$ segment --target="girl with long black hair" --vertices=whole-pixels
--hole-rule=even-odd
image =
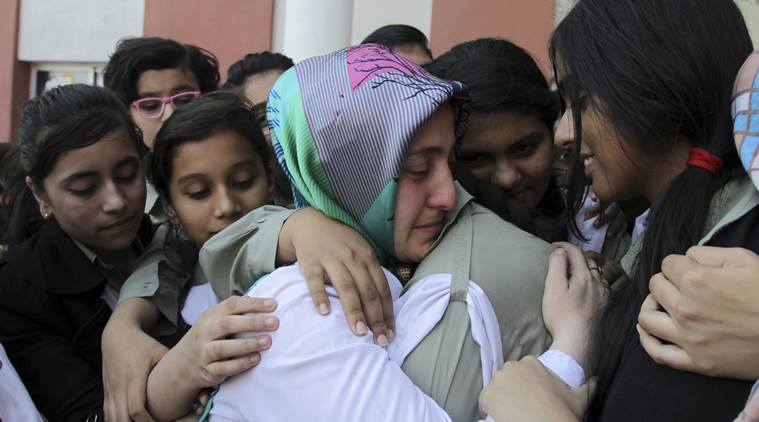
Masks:
[[[592,420],[725,420],[738,414],[752,385],[748,382],[706,377],[657,365],[642,349],[635,327],[640,306],[648,293],[649,279],[661,270],[662,259],[673,253],[683,254],[692,245],[737,246],[759,251],[759,213],[757,195],[741,167],[733,143],[730,107],[732,86],[740,66],[753,49],[742,15],[732,0],[684,1],[670,0],[582,0],[556,29],[550,48],[560,92],[569,107],[563,118],[573,120],[578,144],[573,184],[570,188],[570,213],[578,209],[584,188],[583,173],[578,169],[581,155],[593,180],[593,190],[602,201],[620,201],[642,195],[652,206],[644,239],[632,246],[622,263],[632,282],[613,292],[609,303],[591,331],[591,362],[596,363],[600,381],[596,405],[591,410]]]

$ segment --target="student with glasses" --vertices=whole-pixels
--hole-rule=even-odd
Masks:
[[[151,150],[157,131],[175,110],[203,93],[217,90],[219,81],[218,61],[215,56],[207,50],[191,45],[181,44],[173,40],[154,37],[144,37],[121,40],[118,44],[105,69],[104,76],[105,86],[115,92],[126,106],[130,107],[132,117],[142,133],[145,146]]]

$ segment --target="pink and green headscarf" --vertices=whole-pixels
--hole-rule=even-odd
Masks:
[[[463,134],[467,101],[464,87],[460,83],[438,79],[411,62],[382,46],[370,44],[342,50],[302,61],[284,73],[272,88],[268,101],[267,112],[273,147],[280,165],[292,184],[296,207],[311,206],[360,232],[370,243],[381,260],[394,255],[393,225],[398,177],[410,144],[433,113],[447,102],[452,102],[457,113],[457,136]]]

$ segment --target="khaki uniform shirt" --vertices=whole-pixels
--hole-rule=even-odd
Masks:
[[[162,317],[151,334],[158,336],[172,335],[177,330],[183,298],[192,286],[203,284],[215,279],[214,290],[219,299],[224,299],[234,294],[243,294],[258,276],[272,272],[275,268],[276,249],[280,230],[284,222],[294,211],[280,207],[267,205],[251,212],[219,233],[207,242],[201,250],[201,256],[215,255],[219,247],[213,245],[223,245],[230,248],[219,252],[227,258],[234,250],[240,259],[239,265],[232,265],[227,269],[222,262],[213,260],[213,265],[203,268],[211,272],[205,272],[197,268],[189,279],[160,279],[159,274],[159,264],[166,259],[163,242],[158,240],[165,239],[171,227],[169,223],[162,224],[155,233],[154,240],[141,256],[137,268],[122,285],[119,297],[119,303],[129,298],[138,297],[147,299],[157,307]],[[245,242],[256,235],[256,245]]]

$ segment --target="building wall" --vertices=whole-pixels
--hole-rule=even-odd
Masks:
[[[431,31],[433,0],[385,0],[380,2],[371,0],[354,0],[351,34],[351,44],[358,44],[368,35],[376,29],[389,24],[405,24],[413,26],[419,29],[429,38]]]
[[[525,48],[534,56],[546,72],[550,66],[547,49],[550,34],[554,27],[554,14],[555,0],[435,0],[432,8],[431,45],[434,55],[439,55],[458,43],[482,37],[499,37],[507,39]]]
[[[555,23],[557,24],[568,14],[571,9],[577,2],[577,0],[556,0],[555,13]]]
[[[755,48],[759,48],[759,0],[735,0],[743,14],[752,39],[754,43]]]
[[[272,29],[273,0],[225,0],[221,1],[195,0],[144,0],[145,7],[144,22],[144,35],[172,38],[180,42],[194,44],[213,52],[219,58],[222,81],[226,78],[226,71],[229,65],[241,58],[246,53],[271,49]]]
[[[18,48],[18,60],[33,62],[106,62],[113,49],[116,42],[123,37],[143,35],[144,0],[21,0],[20,29]]]
[[[21,110],[28,97],[30,68],[28,63],[17,60],[17,51],[19,27],[20,0],[0,0],[0,10],[4,10],[0,17],[0,54],[0,142],[7,142],[15,133],[20,117]]]
[[[354,0],[275,0],[272,49],[288,56],[297,61],[316,55],[324,54],[350,45]]]

